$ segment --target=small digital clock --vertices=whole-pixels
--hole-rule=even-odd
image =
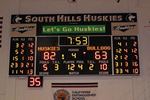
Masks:
[[[89,39],[89,37],[87,36],[71,36],[63,37],[63,36],[59,38],[60,40],[60,45],[72,45],[76,46],[83,45],[88,45]]]

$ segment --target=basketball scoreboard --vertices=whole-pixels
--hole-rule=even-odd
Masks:
[[[10,50],[9,71],[9,75],[13,76],[32,75],[48,76],[53,75],[139,75],[140,73],[138,42],[138,34],[137,17],[136,13],[101,13],[99,14],[49,14],[38,15],[36,14],[12,15],[11,20]]]

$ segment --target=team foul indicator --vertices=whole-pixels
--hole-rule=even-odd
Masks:
[[[12,27],[11,36],[10,56],[9,71],[9,75],[34,75],[32,74],[41,75],[139,75],[140,73],[138,38],[137,17],[136,13],[105,13],[101,14],[60,14],[28,15],[12,15],[11,22]]]

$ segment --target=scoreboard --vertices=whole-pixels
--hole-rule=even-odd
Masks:
[[[30,75],[39,75],[43,76],[54,75],[139,75],[140,73],[138,47],[138,34],[137,17],[136,13],[98,13],[94,14],[46,14],[40,15],[36,14],[12,15],[11,18],[10,58],[9,61],[9,75],[15,76]]]
[[[87,36],[83,35],[85,36],[70,36],[50,37],[38,37],[37,40],[37,63],[36,68],[37,74],[64,75],[68,75],[75,74],[79,75],[80,74],[111,74],[111,47],[110,42],[111,44],[111,38],[107,36],[102,36],[104,37],[98,36]],[[56,43],[55,45],[51,45],[48,43]],[[45,41],[41,43],[40,41]]]

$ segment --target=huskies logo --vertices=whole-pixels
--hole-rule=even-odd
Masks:
[[[126,20],[132,22],[136,22],[136,16],[131,14],[129,14],[126,16]]]
[[[13,23],[21,23],[22,18],[18,16],[14,16],[13,19]]]
[[[124,25],[120,26],[113,26],[113,30],[117,30],[120,31],[125,32],[129,30],[134,29],[134,27],[137,25]]]
[[[54,100],[70,100],[70,96],[69,92],[63,89],[59,89],[61,90],[57,90],[54,94]]]

